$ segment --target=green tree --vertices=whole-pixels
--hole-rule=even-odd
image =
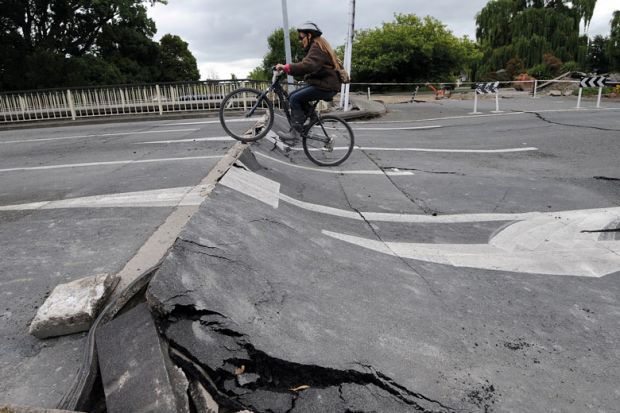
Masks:
[[[249,79],[258,80],[267,80],[271,78],[272,67],[279,63],[283,63],[286,61],[284,43],[284,30],[280,28],[273,31],[267,39],[268,45],[268,52],[264,57],[261,65],[254,69],[248,76]],[[298,62],[306,55],[301,44],[298,40],[298,34],[295,28],[292,28],[289,33],[289,36],[291,40],[291,52],[293,62]]]
[[[613,12],[612,20],[610,21],[611,29],[609,41],[607,45],[608,49],[608,54],[610,62],[610,70],[616,71],[620,71],[620,10]]]
[[[161,74],[159,78],[162,81],[195,81],[199,80],[200,76],[196,60],[188,48],[188,43],[182,40],[179,36],[167,34],[160,39],[160,62]]]
[[[607,73],[610,69],[610,58],[608,55],[609,48],[608,47],[609,39],[599,35],[596,35],[591,41],[588,46],[588,50],[586,58],[586,62],[588,71],[593,71],[599,73]]]
[[[156,30],[155,22],[147,16],[147,4],[166,3],[166,0],[0,0],[0,90],[6,90],[156,81],[161,77],[164,67],[160,52],[160,44],[152,40]],[[167,45],[162,48],[167,52]]]
[[[396,14],[395,21],[385,23],[379,28],[357,31],[353,45],[352,68],[352,77],[357,82],[392,82],[445,81],[465,70],[469,70],[479,55],[475,44],[466,37],[458,38],[439,21],[429,16],[421,19],[415,15]]]
[[[582,22],[586,28],[591,20],[596,0],[491,0],[476,16],[476,36],[484,55],[483,60],[478,73],[492,72],[505,67],[509,59],[518,58],[524,61],[527,68],[543,63],[543,55],[550,53],[562,61],[571,61],[584,62],[587,48],[587,38],[580,35],[580,26]]]

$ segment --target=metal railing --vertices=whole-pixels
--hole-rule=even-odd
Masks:
[[[0,123],[10,123],[42,120],[69,119],[75,120],[81,118],[141,114],[157,114],[162,115],[166,112],[203,111],[217,110],[223,97],[231,91],[240,87],[264,88],[266,83],[256,81],[226,81],[218,82],[206,81],[202,82],[142,85],[135,85],[59,90],[61,89],[4,93],[0,94]]]
[[[238,87],[249,87],[262,90],[269,85],[265,82],[246,80],[235,81],[212,81],[177,83],[117,86],[44,90],[18,92],[0,93],[0,124],[5,124],[57,119],[74,120],[82,118],[144,114],[161,115],[172,112],[209,111],[217,111],[222,98]],[[436,97],[449,97],[453,89],[468,90],[473,93],[474,103],[473,113],[477,113],[478,96],[474,93],[475,84],[467,82],[455,83],[435,83],[436,87],[426,83],[351,83],[352,90],[356,87],[367,87],[368,98],[370,99],[371,87],[388,88],[398,87],[406,93],[412,94],[411,101],[415,100],[417,91],[422,88],[432,90]],[[506,88],[519,88],[528,92],[535,99],[540,92],[540,84],[550,85],[573,92],[579,81],[570,79],[556,80],[540,80],[512,81],[501,82],[494,95],[496,103],[496,111],[499,111],[499,95],[508,93]],[[580,109],[582,88],[578,89],[576,107]],[[602,87],[598,95],[597,108],[600,107]]]

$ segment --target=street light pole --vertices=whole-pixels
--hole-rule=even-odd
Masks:
[[[284,33],[284,37],[285,53],[286,63],[288,64],[292,63],[292,57],[290,41],[289,28],[287,6],[287,0],[282,0],[283,27]],[[287,78],[288,83],[291,84],[293,83],[293,77],[289,75]]]
[[[351,73],[352,47],[353,40],[354,36],[355,18],[355,0],[350,0],[349,23],[345,48],[344,63],[344,67],[348,73]],[[350,84],[343,84],[341,87],[341,94],[340,107],[345,111],[349,111],[349,98]]]

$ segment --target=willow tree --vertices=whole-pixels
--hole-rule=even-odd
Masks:
[[[612,20],[610,21],[611,27],[611,31],[609,40],[608,45],[608,54],[609,54],[611,70],[620,72],[620,10],[613,12]]]
[[[584,28],[588,26],[592,18],[596,0],[491,0],[476,16],[476,36],[485,56],[477,73],[485,73],[503,69],[508,61],[514,58],[522,60],[527,68],[543,63],[543,56],[551,54],[563,61],[584,62],[587,48],[587,37],[579,35],[582,23]]]

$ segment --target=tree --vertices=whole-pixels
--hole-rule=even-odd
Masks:
[[[587,38],[580,35],[580,25],[589,26],[597,0],[491,0],[476,16],[476,36],[484,54],[483,62],[480,68],[480,73],[491,72],[505,67],[507,62],[513,58],[522,59],[528,68],[543,63],[543,56],[549,52],[562,61],[575,61],[584,63],[587,49]]]
[[[188,43],[182,40],[179,36],[167,34],[160,39],[160,62],[161,74],[158,78],[162,81],[177,81],[181,80],[188,81],[195,81],[199,80],[200,76],[195,58],[189,50]]]
[[[166,3],[166,0],[1,0],[0,8],[0,89],[7,90],[121,83],[158,81],[165,68],[159,52],[164,49],[166,56],[170,56],[168,44],[161,46],[152,39],[156,31],[155,23],[147,15],[146,4]],[[179,76],[186,77],[186,72],[180,71]],[[184,61],[190,59],[183,54]]]
[[[591,41],[588,46],[588,50],[586,58],[587,68],[590,71],[598,73],[605,73],[609,71],[610,67],[610,59],[608,55],[609,48],[608,47],[609,39],[599,35],[596,35]]]
[[[439,21],[431,17],[420,18],[415,15],[396,14],[395,21],[386,23],[379,28],[357,31],[353,46],[352,75],[356,82],[406,82],[429,81],[445,81],[470,68],[471,64],[479,57],[476,45],[465,36],[461,39],[456,37]]]
[[[268,52],[264,57],[261,65],[254,69],[248,76],[249,79],[258,80],[268,80],[271,76],[272,67],[279,63],[283,63],[286,61],[284,44],[284,30],[280,28],[273,31],[267,39],[268,45]],[[291,48],[292,60],[295,62],[300,61],[306,55],[300,42],[297,40],[298,34],[295,28],[291,28],[289,34],[291,41]]]
[[[608,50],[608,54],[610,62],[610,69],[616,71],[620,72],[620,10],[614,12],[612,19],[610,22],[611,30],[608,45],[607,43]]]

